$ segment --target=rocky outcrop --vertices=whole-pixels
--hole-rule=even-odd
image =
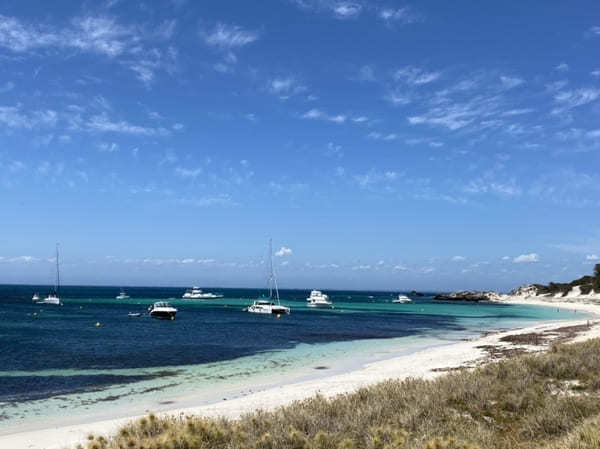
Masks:
[[[424,296],[424,293],[419,292],[415,290],[411,291],[410,294],[411,296],[420,297]]]
[[[484,301],[489,301],[500,300],[502,297],[502,295],[496,292],[490,291],[458,291],[453,293],[445,294],[439,294],[434,297],[434,300],[459,301],[477,302]]]
[[[524,297],[522,298],[529,297],[537,296],[541,293],[538,287],[534,285],[525,285],[511,291],[509,294],[511,296]]]

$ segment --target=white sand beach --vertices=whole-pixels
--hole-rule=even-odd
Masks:
[[[584,319],[579,320],[557,321],[514,330],[490,333],[475,339],[434,347],[407,355],[367,364],[353,371],[301,382],[283,385],[230,400],[200,406],[169,410],[159,414],[182,415],[222,416],[233,418],[258,409],[271,409],[319,394],[327,397],[350,392],[389,379],[402,379],[410,377],[431,378],[443,374],[446,370],[463,366],[473,366],[490,361],[489,346],[501,350],[515,347],[515,343],[500,341],[503,337],[528,333],[544,333],[544,343],[534,346],[519,345],[521,350],[534,351],[545,350],[553,338],[560,336],[552,330],[573,326],[587,326],[578,330],[577,335],[572,341],[579,341],[600,336],[600,321]],[[138,417],[132,416],[127,418],[115,419],[72,425],[66,422],[64,426],[34,429],[16,433],[0,432],[0,447],[5,448],[53,449],[70,448],[85,440],[89,434],[110,435],[127,422]],[[566,301],[550,302],[534,298],[505,297],[500,301],[512,304],[534,304],[587,312],[600,319],[600,305],[582,302]]]

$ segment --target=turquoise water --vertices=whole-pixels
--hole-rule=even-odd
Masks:
[[[142,312],[155,300],[181,297],[182,289],[128,289],[131,300],[115,300],[118,289],[103,287],[71,287],[63,292],[64,307],[33,305],[30,296],[37,287],[0,287],[0,341],[6,349],[0,357],[0,430],[76,416],[81,420],[120,416],[232,399],[274,385],[349,371],[371,362],[470,337],[487,330],[520,327],[542,321],[579,318],[583,314],[546,307],[496,304],[475,304],[436,302],[429,296],[414,298],[412,303],[396,304],[391,302],[398,292],[328,292],[336,305],[332,310],[309,309],[304,305],[308,291],[282,291],[282,302],[292,308],[292,315],[280,317],[246,314],[243,310],[260,292],[252,290],[222,290],[226,298],[208,301],[170,300],[179,310],[176,321],[152,320],[147,315],[129,319],[127,312]]]

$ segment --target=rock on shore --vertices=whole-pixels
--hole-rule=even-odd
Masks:
[[[483,301],[491,301],[498,300],[502,299],[502,295],[496,292],[492,291],[458,291],[447,294],[439,294],[434,297],[434,300],[462,301],[476,302]]]

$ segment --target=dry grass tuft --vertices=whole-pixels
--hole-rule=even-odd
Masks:
[[[234,420],[193,417],[158,418],[152,415],[125,426],[109,440],[91,435],[86,449],[386,449],[536,449],[540,448],[567,449],[600,448],[600,339],[576,344],[553,346],[547,353],[521,356],[487,365],[471,371],[452,372],[435,380],[409,379],[402,381],[389,381],[330,399],[317,396],[270,412],[258,411]]]

